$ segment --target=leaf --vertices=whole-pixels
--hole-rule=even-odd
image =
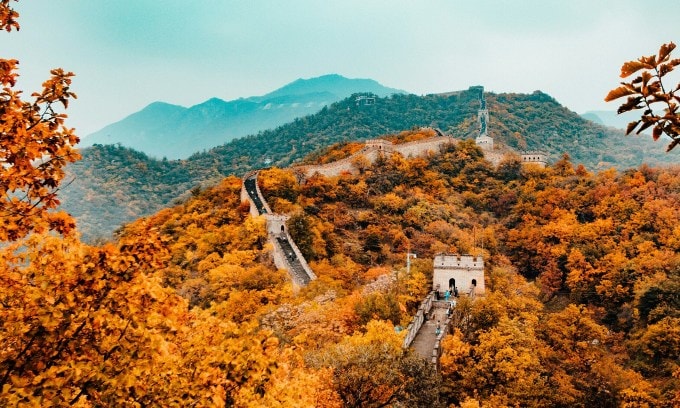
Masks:
[[[646,117],[643,117],[643,123],[641,127],[637,130],[636,134],[639,134],[646,129],[653,125],[656,121],[657,120],[647,120],[650,118]]]
[[[653,56],[642,57],[638,60],[642,63],[645,64],[647,69],[653,69],[657,64],[655,55],[651,55]]]
[[[658,54],[659,58],[659,62],[665,61],[673,50],[675,49],[676,45],[672,42],[668,43],[670,44],[664,44],[661,46]]]
[[[638,104],[644,99],[640,96],[636,96],[638,97],[629,97],[626,103],[623,104],[618,108],[617,113],[619,114],[636,109],[639,109],[643,107]]]
[[[635,93],[633,89],[628,85],[624,85],[610,91],[605,98],[605,101],[608,102],[622,97],[625,96],[631,95]]]
[[[648,64],[644,63],[640,61],[630,61],[623,64],[621,71],[621,75],[620,73],[621,78],[625,78],[641,69],[649,69],[654,68]]]
[[[661,64],[659,68],[659,76],[662,77],[669,73],[669,72],[673,71],[673,65],[669,64]]]
[[[660,125],[655,127],[654,127],[652,135],[654,141],[658,140],[662,134],[662,129]],[[671,148],[670,146],[668,150],[672,149]]]
[[[641,121],[642,120],[637,120],[639,121],[634,121],[629,123],[627,126],[626,133],[627,135],[630,134]]]

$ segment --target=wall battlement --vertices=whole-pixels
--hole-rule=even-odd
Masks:
[[[521,158],[522,162],[527,164],[532,163],[539,165],[541,167],[545,167],[547,164],[547,159],[548,155],[544,152],[539,150],[535,150],[533,151],[525,151],[521,152]]]
[[[329,177],[337,176],[345,172],[356,174],[358,170],[355,164],[362,156],[371,163],[375,162],[380,155],[396,152],[401,154],[405,157],[414,157],[423,156],[431,152],[436,154],[444,144],[454,144],[459,141],[449,136],[436,136],[429,138],[401,144],[396,144],[384,139],[370,139],[365,141],[365,146],[359,151],[346,158],[330,163],[319,165],[310,165],[294,166],[293,169],[302,173],[308,177],[317,173],[324,176]]]

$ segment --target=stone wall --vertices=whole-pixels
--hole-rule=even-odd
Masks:
[[[413,157],[424,156],[429,153],[433,153],[437,154],[441,151],[441,147],[446,144],[452,144],[457,143],[457,140],[451,137],[445,136],[443,137],[435,137],[402,144],[394,145],[393,149],[401,154],[405,157]]]
[[[276,239],[276,237],[282,235],[286,237],[291,245],[297,259],[300,263],[307,274],[310,281],[317,279],[317,277],[309,265],[292,238],[288,233],[286,228],[282,233],[280,229],[282,216],[278,215],[266,215],[267,222],[268,240],[272,245],[273,249],[272,254],[276,268],[291,271],[291,266],[290,261]],[[291,278],[295,286],[302,286],[301,282],[297,282],[294,275],[289,273]],[[272,231],[279,231],[277,232],[270,232]]]
[[[285,237],[290,245],[295,255],[295,260],[299,262],[305,274],[309,277],[309,281],[316,279],[316,276],[307,263],[304,257],[288,232],[285,224],[289,217],[281,214],[273,214],[268,204],[262,194],[256,181],[258,171],[252,171],[247,173],[243,178],[241,194],[241,198],[242,202],[247,200],[250,205],[250,212],[251,216],[256,217],[262,215],[265,217],[268,240],[272,247],[272,256],[276,267],[280,269],[288,270],[292,280],[296,286],[302,285],[292,272],[291,262],[284,252],[276,237]],[[246,189],[246,180],[255,180],[253,194],[257,195],[263,206],[264,213],[260,215],[260,212],[250,196],[251,192]]]
[[[293,167],[294,170],[299,171],[309,177],[316,173],[328,177],[332,177],[337,176],[345,172],[356,174],[358,170],[354,164],[356,159],[360,156],[364,157],[373,164],[380,154],[388,154],[392,152],[398,152],[405,157],[412,157],[423,156],[429,153],[438,153],[444,144],[457,143],[457,140],[448,136],[438,136],[436,137],[400,144],[392,144],[388,141],[379,139],[374,139],[366,141],[366,146],[359,151],[346,158],[334,162],[321,165],[313,165],[297,166]]]
[[[413,341],[418,333],[424,322],[427,314],[429,313],[433,303],[435,296],[434,292],[431,292],[421,303],[418,310],[413,318],[407,328],[407,333],[403,343],[403,347],[406,348],[410,347]]]

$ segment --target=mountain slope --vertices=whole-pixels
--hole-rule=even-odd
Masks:
[[[361,106],[351,97],[326,107],[316,114],[295,120],[291,123],[234,141],[179,161],[155,160],[121,147],[96,146],[83,151],[83,160],[70,166],[68,171],[76,179],[62,194],[63,207],[75,216],[86,239],[108,235],[121,224],[151,213],[190,191],[198,185],[231,174],[241,175],[250,170],[271,165],[285,167],[313,152],[339,142],[362,140],[417,127],[432,126],[459,138],[475,137],[477,110],[479,106],[478,93],[469,90],[443,95],[394,95],[388,98],[376,98],[375,105]],[[563,107],[548,95],[539,92],[532,94],[486,94],[490,117],[490,134],[500,143],[516,149],[544,149],[554,162],[567,152],[575,163],[582,163],[591,170],[604,169],[614,166],[621,168],[634,167],[643,163],[656,164],[679,163],[679,152],[664,153],[665,145],[653,142],[648,137],[624,137],[622,132],[600,126],[585,119]]]
[[[203,151],[240,137],[284,124],[296,118],[315,113],[325,106],[357,92],[369,92],[382,96],[404,92],[399,90],[385,87],[370,79],[350,79],[337,75],[327,75],[322,77],[307,79],[299,79],[277,90],[263,96],[229,101],[213,98],[189,108],[158,102],[154,102],[141,110],[84,138],[82,143],[85,147],[97,144],[119,144],[143,152],[152,157],[174,159],[185,158],[193,153]]]

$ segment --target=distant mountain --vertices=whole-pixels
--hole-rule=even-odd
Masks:
[[[405,92],[400,90],[386,87],[371,79],[349,79],[339,75],[333,74],[309,79],[299,79],[266,95],[229,101],[213,98],[194,106],[187,108],[162,102],[154,102],[141,110],[84,138],[82,148],[98,144],[117,144],[137,150],[155,158],[182,159],[194,154],[228,142],[236,138],[274,128],[298,118],[317,112],[325,106],[359,92],[366,92],[381,96]]]
[[[278,128],[235,140],[183,160],[155,160],[144,154],[118,146],[97,146],[82,150],[83,159],[69,166],[68,171],[74,182],[64,190],[61,196],[64,208],[77,218],[79,228],[85,239],[109,236],[113,230],[122,224],[153,213],[183,197],[199,193],[201,187],[230,174],[241,175],[250,170],[271,165],[283,167],[338,142],[362,140],[417,127],[432,126],[461,139],[475,137],[479,104],[478,91],[468,90],[446,94],[421,96],[397,94],[384,98],[377,97],[372,105],[359,105],[353,96],[330,105],[313,115],[297,119]],[[485,94],[490,114],[489,132],[498,143],[518,150],[539,149],[546,151],[553,162],[567,152],[575,164],[583,164],[591,170],[634,167],[646,162],[651,165],[680,163],[680,151],[665,154],[665,143],[651,141],[651,137],[625,137],[621,131],[595,124],[562,106],[550,96],[540,92],[529,94]]]
[[[385,96],[397,93],[405,93],[404,91],[392,88],[388,88],[371,79],[348,79],[340,75],[334,74],[331,74],[309,79],[299,79],[261,97],[252,97],[247,99],[257,101],[293,96],[297,96],[313,94],[328,94],[342,97],[332,101],[334,102],[356,93],[362,93],[366,92],[381,96]]]
[[[589,111],[582,114],[581,116],[585,119],[592,121],[601,125],[615,128],[625,130],[630,122],[638,120],[640,116],[640,112],[626,112],[621,114],[617,114],[616,111]]]

